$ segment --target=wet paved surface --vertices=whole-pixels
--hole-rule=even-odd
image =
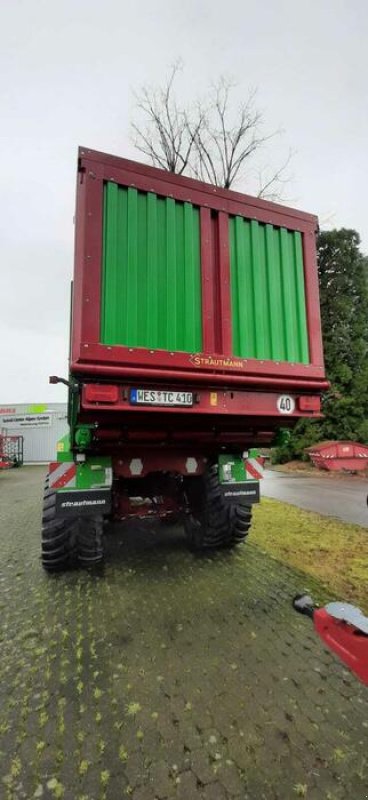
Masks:
[[[368,528],[368,509],[367,505],[368,481],[357,477],[336,478],[325,476],[318,477],[301,475],[292,475],[275,471],[267,470],[261,487],[263,495],[293,504],[301,508],[336,518]]]
[[[321,800],[362,800],[368,796],[368,692],[321,645],[308,621],[291,610],[290,599],[306,580],[262,553],[256,545],[256,530],[264,511],[258,511],[253,541],[235,553],[197,559],[186,551],[181,530],[125,528],[125,535],[108,535],[106,569],[100,574],[76,573],[55,577],[45,576],[39,564],[39,507],[44,472],[38,468],[26,468],[0,475],[1,582],[0,735],[1,777],[0,796],[6,800],[63,798],[67,800],[165,800],[287,800],[298,797]],[[310,581],[307,587],[321,595],[321,589]]]

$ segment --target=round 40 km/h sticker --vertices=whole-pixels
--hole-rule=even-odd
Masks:
[[[277,408],[280,414],[290,414],[294,412],[295,408],[295,401],[293,397],[286,395],[280,395],[277,400]]]

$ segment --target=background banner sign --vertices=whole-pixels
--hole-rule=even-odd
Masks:
[[[17,415],[3,416],[1,420],[1,425],[4,426],[7,430],[24,428],[27,427],[29,428],[50,427],[51,423],[51,414],[15,414]]]

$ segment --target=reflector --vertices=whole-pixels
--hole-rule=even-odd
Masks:
[[[90,402],[113,403],[117,402],[119,397],[119,391],[118,386],[105,384],[86,384],[84,388],[85,390],[85,397],[86,401]]]
[[[320,411],[320,397],[316,396],[303,396],[298,398],[298,403],[300,411]]]

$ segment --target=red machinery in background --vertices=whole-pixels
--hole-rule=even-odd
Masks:
[[[18,435],[8,436],[5,431],[0,434],[0,470],[18,467],[23,464],[23,436]]]
[[[305,449],[314,465],[318,468],[330,471],[340,471],[357,472],[368,468],[368,446],[358,442],[348,441],[326,441],[314,445]]]

